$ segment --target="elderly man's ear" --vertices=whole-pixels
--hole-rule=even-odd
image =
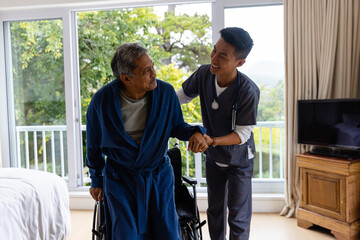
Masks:
[[[122,84],[129,85],[131,82],[129,76],[125,74],[123,74],[120,76],[120,80],[124,83]]]

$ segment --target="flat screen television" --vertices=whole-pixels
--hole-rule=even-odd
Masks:
[[[311,146],[310,152],[316,154],[338,157],[351,159],[360,158],[360,98],[353,98],[349,99],[338,99],[316,100],[298,100],[298,144],[307,144]]]

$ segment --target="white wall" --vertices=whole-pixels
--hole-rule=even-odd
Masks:
[[[1,147],[1,137],[0,139],[0,168],[2,168],[2,160]]]
[[[284,194],[253,194],[252,199],[252,212],[269,212],[278,213],[282,210],[285,205]],[[91,197],[88,191],[77,192],[69,192],[70,198],[70,210],[92,210],[94,207],[94,201]],[[198,208],[200,212],[206,212],[207,206],[207,193],[197,193],[197,200]]]

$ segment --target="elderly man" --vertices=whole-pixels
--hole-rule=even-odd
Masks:
[[[180,234],[180,228],[174,202],[174,181],[173,172],[166,151],[169,137],[175,137],[181,140],[189,140],[189,147],[192,151],[197,152],[206,150],[207,144],[204,138],[205,129],[185,124],[177,96],[172,86],[167,83],[157,79],[153,61],[147,53],[146,49],[135,43],[128,43],[120,46],[112,59],[111,66],[116,79],[99,90],[92,99],[87,112],[87,154],[86,163],[90,170],[91,182],[90,194],[97,201],[104,197],[107,239],[126,240],[144,239],[171,240],[181,239]]]

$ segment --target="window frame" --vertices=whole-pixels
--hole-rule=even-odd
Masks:
[[[283,0],[240,0],[242,1],[236,0],[224,0],[222,1],[217,1],[213,4],[215,5],[213,9],[213,46],[219,38],[219,32],[225,25],[225,20],[224,16],[225,12],[225,8],[253,7],[267,6],[278,5],[283,5]],[[265,193],[280,194],[284,194],[285,186],[285,179],[256,179],[252,178],[252,192],[256,194],[257,193]],[[221,13],[214,16],[214,12]]]
[[[4,64],[0,64],[1,72],[0,79],[1,97],[1,101],[7,103],[0,106],[0,113],[3,117],[0,123],[1,139],[1,162],[3,167],[7,167],[14,166],[16,156],[15,149],[15,138],[14,134],[15,124],[14,119],[13,104],[8,102],[13,93],[13,87],[11,83],[11,52],[9,40],[10,40],[10,22],[17,21],[29,21],[45,19],[49,20],[54,19],[61,19],[63,26],[63,43],[64,67],[65,102],[67,137],[68,161],[69,166],[68,173],[68,185],[69,189],[78,187],[82,181],[82,176],[81,171],[82,167],[78,160],[81,156],[81,141],[78,139],[81,133],[80,129],[78,108],[79,104],[78,90],[76,72],[77,65],[76,56],[76,41],[73,36],[77,35],[74,31],[74,21],[73,12],[68,9],[43,9],[31,11],[12,11],[6,14],[1,15],[0,22],[1,22],[0,31],[0,42],[2,47],[0,50],[0,56]],[[5,63],[10,61],[10,65]]]

